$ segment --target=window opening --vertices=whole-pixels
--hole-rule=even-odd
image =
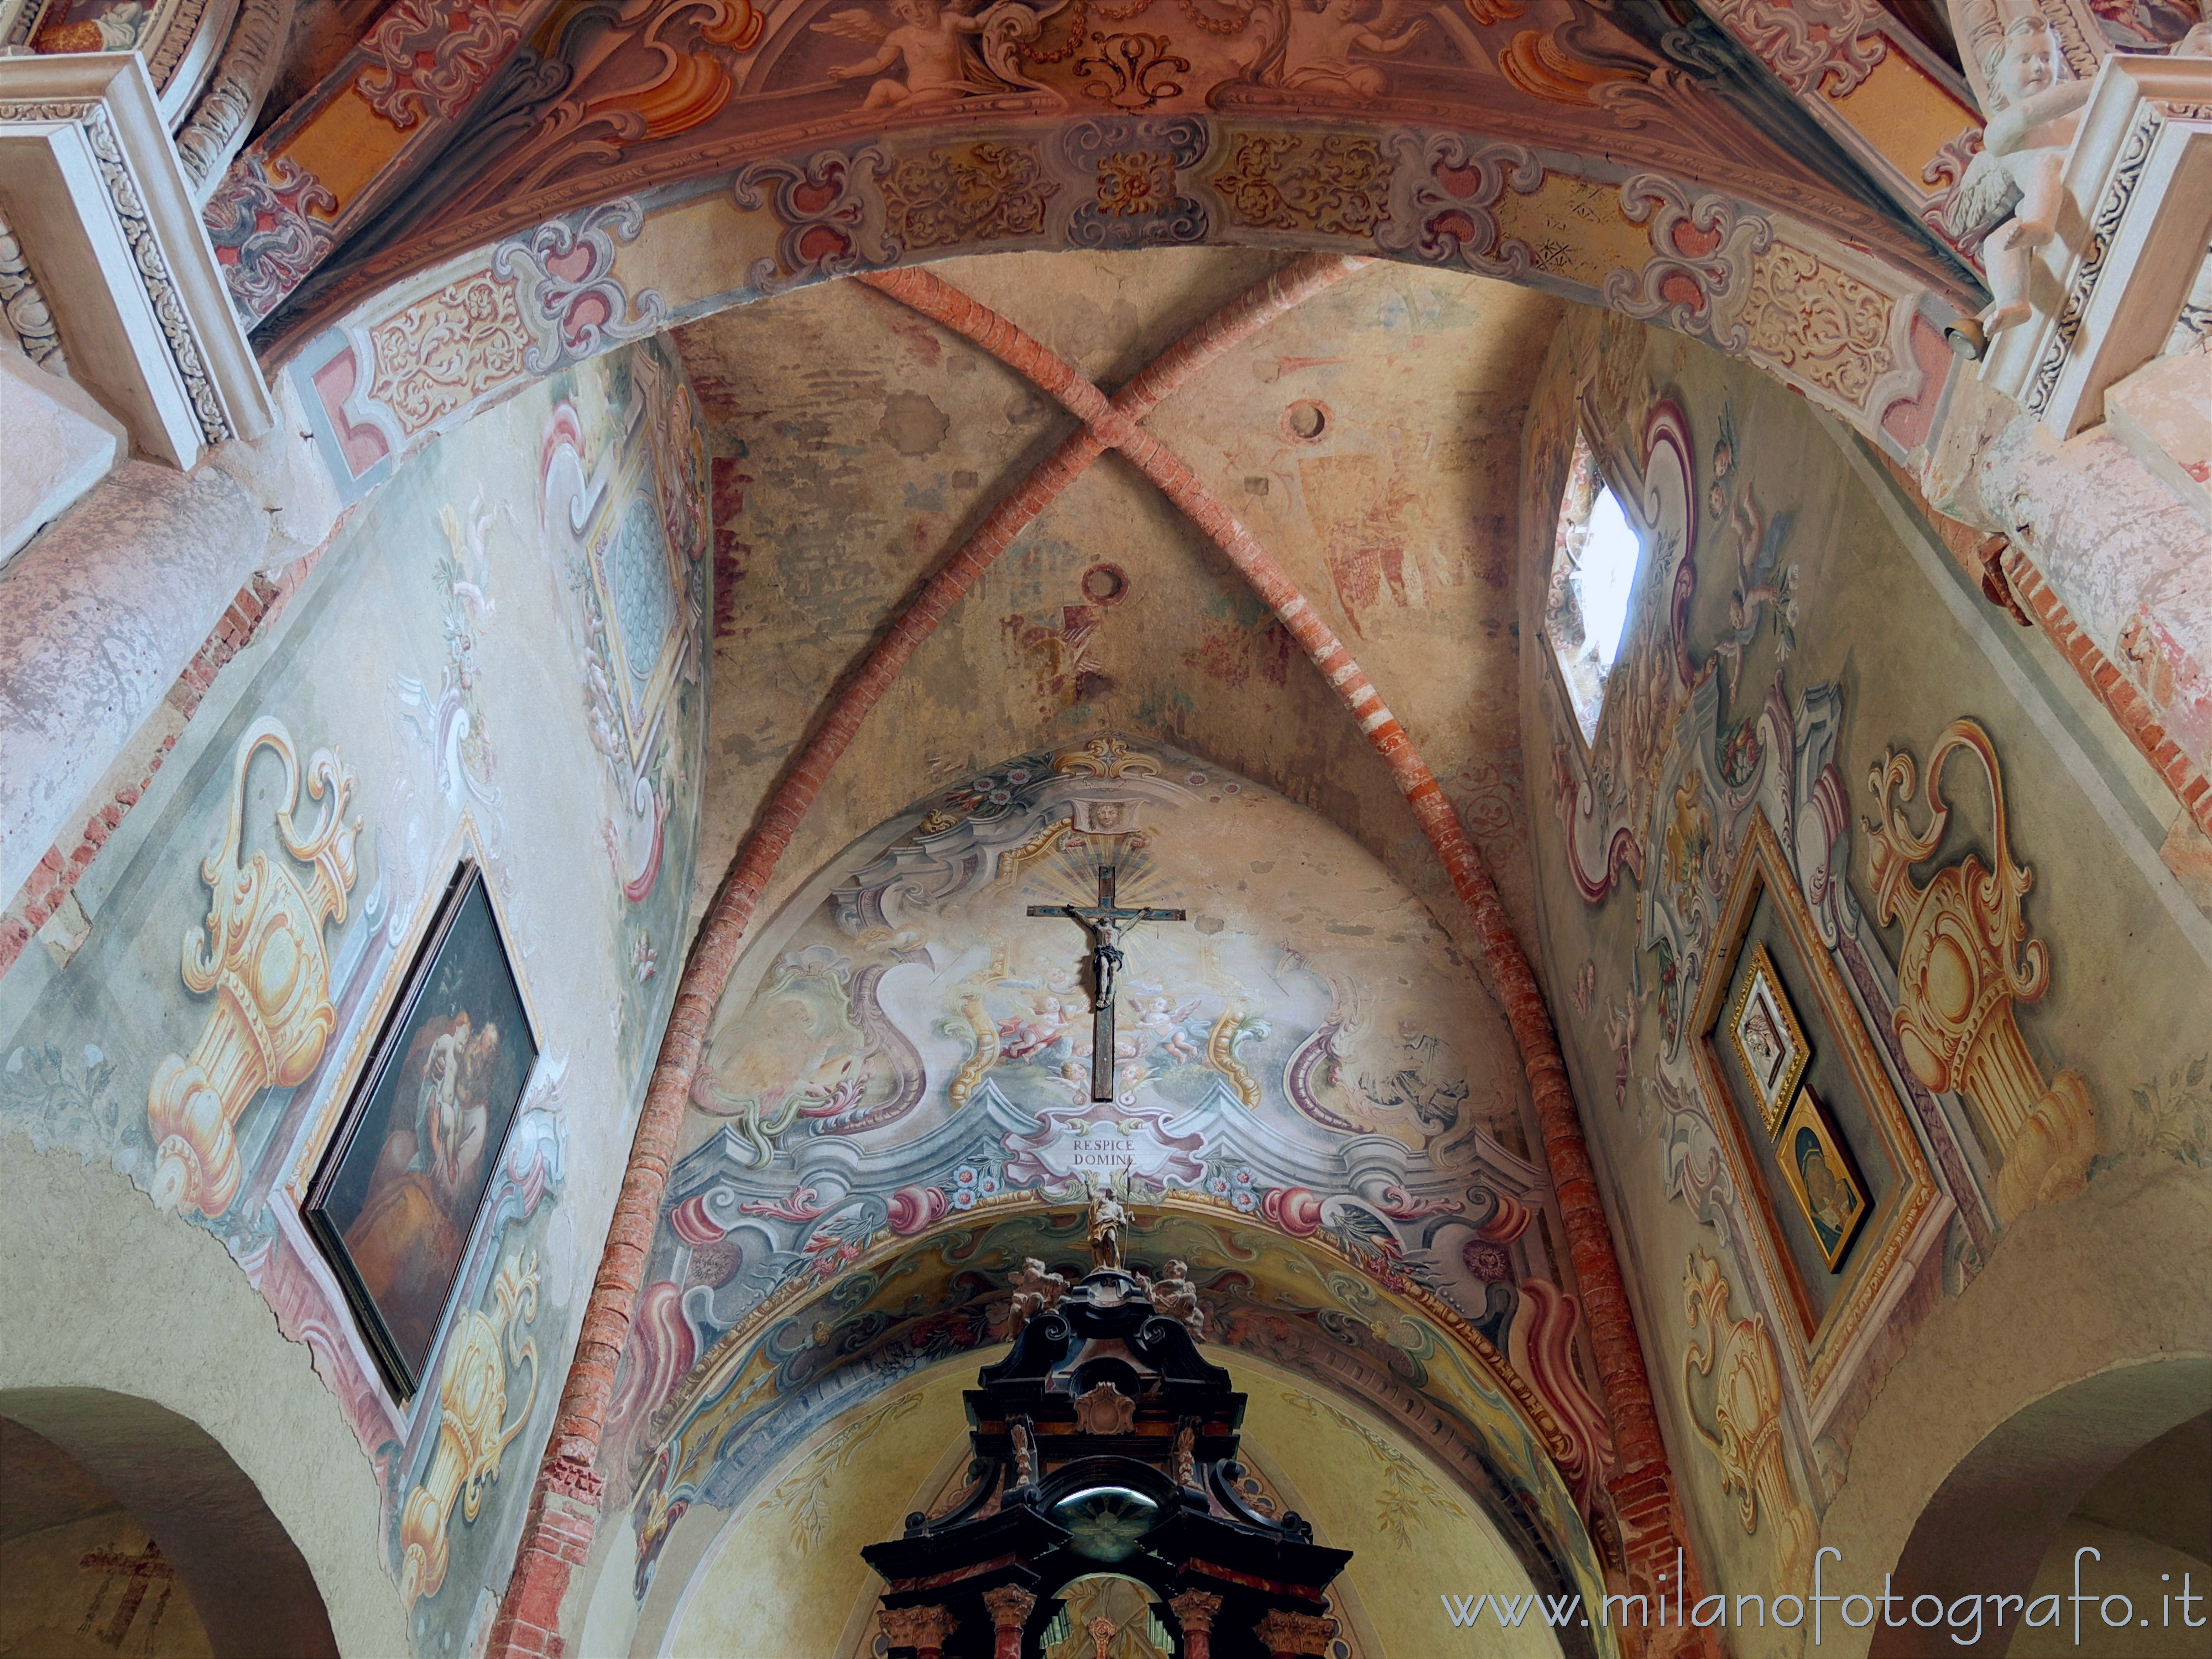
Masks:
[[[1617,496],[1602,478],[1586,435],[1579,431],[1554,536],[1554,550],[1547,600],[1545,628],[1585,743],[1595,739],[1607,683],[1625,632],[1634,579],[1641,552],[1640,538]]]

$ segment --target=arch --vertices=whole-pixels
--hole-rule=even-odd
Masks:
[[[1894,1577],[1902,1595],[1935,1594],[1949,1602],[1960,1595],[2026,1595],[2062,1522],[2098,1480],[2136,1451],[2205,1409],[2212,1398],[2212,1358],[2142,1359],[2069,1384],[2027,1405],[1990,1432],[1950,1471],[1918,1518],[1897,1563]],[[1881,1627],[1869,1651],[1877,1659],[1917,1659],[1942,1652],[2002,1653],[2014,1634],[1990,1621],[1981,1642],[1965,1648],[1944,1628]]]
[[[380,1479],[302,1346],[282,1336],[268,1306],[215,1235],[156,1212],[125,1176],[64,1150],[34,1151],[18,1140],[9,1146],[9,1200],[0,1207],[0,1259],[9,1265],[9,1294],[0,1300],[0,1411],[76,1456],[139,1516],[190,1584],[217,1652],[289,1656],[294,1652],[403,1653],[409,1648],[403,1614],[380,1547]],[[270,1583],[289,1585],[315,1614],[295,1645],[262,1645],[277,1609],[240,1608],[238,1601],[267,1595]]]
[[[421,446],[532,382],[615,345],[813,283],[986,252],[1093,248],[1078,210],[1097,198],[1106,155],[1074,129],[1039,123],[995,142],[1035,171],[1050,209],[1018,235],[992,228],[923,225],[897,179],[945,167],[944,135],[917,127],[757,158],[562,211],[558,193],[539,192],[542,222],[518,222],[512,203],[441,234],[368,259],[271,326],[264,367],[290,374],[342,494],[357,497]],[[1956,368],[1942,328],[1979,303],[1973,283],[1942,260],[1898,240],[1814,222],[1743,196],[1618,162],[1439,130],[1346,122],[1326,131],[1366,158],[1351,214],[1248,213],[1221,171],[1255,144],[1274,145],[1278,124],[1192,114],[1174,124],[1188,145],[1192,216],[1176,233],[1110,245],[1257,246],[1377,258],[1499,278],[1677,330],[1748,362],[1814,401],[1899,460],[1927,438]],[[1319,130],[1283,142],[1319,143]],[[1845,339],[1830,319],[1852,318]]]
[[[2076,1199],[2033,1210],[2014,1223],[1978,1278],[1925,1321],[1855,1431],[1844,1481],[1823,1518],[1821,1543],[1842,1553],[1830,1559],[1832,1580],[1853,1591],[1876,1589],[1887,1571],[1901,1593],[2023,1594],[2059,1525],[2100,1476],[2167,1429],[2203,1411],[2212,1396],[2212,1307],[2203,1296],[2201,1261],[2188,1250],[2147,1251],[2141,1240],[2212,1237],[2212,1190],[2191,1168],[2142,1156],[2102,1172]],[[1917,1639],[1910,1630],[1831,1632],[1844,1654],[1909,1655],[1938,1648],[1892,1645]],[[1944,1652],[2002,1651],[2013,1628],[1967,1649],[1935,1630]]]
[[[1225,1201],[1172,1192],[1144,1212],[1128,1242],[1131,1259],[1153,1264],[1171,1255],[1226,1264],[1204,1279],[1212,1318],[1206,1357],[1218,1364],[1276,1369],[1382,1423],[1447,1473],[1540,1591],[1598,1600],[1604,1571],[1558,1462],[1571,1449],[1557,1419],[1498,1352],[1441,1299],[1411,1284],[1387,1287],[1365,1276],[1325,1237],[1295,1238],[1250,1222]],[[733,1514],[829,1422],[851,1422],[860,1408],[910,1384],[917,1359],[964,1364],[1001,1336],[990,1316],[1004,1304],[1006,1274],[1027,1255],[1056,1262],[1083,1249],[1081,1210],[1026,1197],[887,1242],[844,1265],[836,1278],[769,1304],[714,1346],[654,1415],[659,1432],[630,1509],[639,1539],[637,1593],[650,1606],[672,1607],[657,1579],[660,1555],[700,1504]],[[605,1571],[623,1572],[629,1555],[618,1548]]]
[[[760,1479],[726,1510],[698,1508],[684,1516],[666,1549],[665,1570],[628,1629],[615,1614],[629,1608],[625,1550],[616,1549],[591,1597],[590,1650],[656,1654],[743,1650],[753,1620],[769,1616],[792,1572],[804,1574],[811,1619],[841,1635],[807,1650],[837,1657],[867,1651],[861,1641],[882,1587],[853,1555],[825,1559],[824,1551],[897,1535],[902,1511],[951,1503],[963,1487],[969,1452],[960,1400],[978,1364],[1006,1354],[994,1346],[912,1370],[815,1421],[768,1459]],[[1208,1347],[1200,1351],[1224,1365],[1249,1401],[1241,1455],[1255,1491],[1312,1522],[1316,1543],[1352,1552],[1352,1563],[1331,1592],[1339,1613],[1360,1634],[1362,1651],[1401,1656],[1442,1651],[1456,1641],[1433,1590],[1538,1592],[1547,1586],[1488,1504],[1470,1493],[1461,1471],[1401,1413],[1383,1411],[1276,1358]],[[1595,1658],[1618,1650],[1608,1631],[1554,1632],[1558,1652]],[[826,1530],[805,1549],[789,1534],[798,1508],[819,1488]],[[1040,1595],[1032,1631],[1049,1618],[1048,1595]],[[1127,1565],[1093,1564],[1093,1571],[1129,1576]],[[716,1583],[718,1570],[734,1564],[737,1582]]]
[[[322,1598],[304,1559],[255,1486],[216,1439],[192,1420],[143,1397],[94,1387],[0,1389],[0,1414],[30,1429],[79,1462],[141,1521],[175,1569],[220,1659],[335,1659],[339,1651]]]

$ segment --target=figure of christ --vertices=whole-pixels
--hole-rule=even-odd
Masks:
[[[489,1091],[501,1044],[496,1024],[476,1030],[465,1010],[447,1019],[429,1021],[417,1032],[403,1062],[389,1129],[359,1213],[344,1235],[354,1265],[410,1364],[419,1364],[428,1353],[451,1277],[466,1243],[489,1135]]]
[[[811,26],[817,31],[878,45],[875,53],[858,64],[830,67],[828,75],[840,80],[884,74],[870,87],[861,108],[871,110],[903,104],[920,105],[950,102],[987,88],[969,78],[963,38],[982,33],[983,21],[942,6],[938,0],[890,0],[890,9],[898,22],[888,29],[861,9],[838,11],[827,21]],[[902,60],[904,79],[883,75]]]
[[[1396,55],[1410,46],[1425,26],[1426,19],[1419,18],[1394,35],[1383,34],[1395,8],[1388,3],[1371,24],[1359,18],[1363,0],[1317,0],[1310,6],[1294,4],[1290,16],[1280,82],[1285,87],[1346,93],[1365,100],[1379,96],[1385,91],[1386,79],[1381,69],[1352,62],[1353,49],[1382,55]]]
[[[1116,902],[1117,872],[1110,866],[1098,869],[1098,905],[1030,905],[1029,915],[1064,917],[1083,927],[1091,938],[1094,993],[1091,1063],[1093,1101],[1115,1100],[1114,1073],[1119,1053],[1115,1036],[1115,1003],[1118,972],[1125,959],[1120,945],[1124,930],[1138,921],[1185,921],[1182,909],[1120,907]],[[1138,1057],[1133,1046],[1130,1058]]]

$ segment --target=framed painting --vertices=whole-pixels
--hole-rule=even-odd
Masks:
[[[1755,1090],[1764,1125],[1770,1136],[1777,1133],[1810,1060],[1810,1047],[1764,945],[1755,943],[1749,952],[1729,1022],[1729,1033],[1741,1066]]]
[[[537,1058],[538,1046],[478,864],[463,859],[375,1036],[301,1207],[304,1219],[331,1267],[397,1399],[416,1392],[447,1311],[481,1206]]]
[[[1928,1251],[1939,1246],[1954,1206],[1939,1187],[1878,1039],[1826,941],[1763,809],[1747,813],[1745,832],[1716,921],[1714,949],[1690,1011],[1691,1053],[1729,1178],[1741,1199],[1744,1253],[1771,1319],[1787,1387],[1803,1404],[1815,1433],[1857,1386],[1860,1357],[1875,1350],[1885,1315],[1907,1291]],[[1765,1007],[1774,1036],[1751,1029],[1750,1012]],[[1794,1073],[1797,1080],[1774,1110],[1775,1087]]]
[[[1870,1207],[1867,1191],[1822,1106],[1810,1089],[1800,1089],[1784,1123],[1779,1139],[1780,1164],[1785,1182],[1832,1272],[1836,1272]]]

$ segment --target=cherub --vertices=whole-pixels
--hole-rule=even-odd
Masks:
[[[1197,1006],[1195,999],[1176,1006],[1167,995],[1152,995],[1136,998],[1136,1024],[1158,1044],[1164,1046],[1176,1062],[1198,1059],[1200,1048],[1192,1041],[1184,1027]]]
[[[1371,23],[1359,18],[1364,0],[1311,0],[1310,6],[1293,0],[1278,83],[1285,88],[1308,88],[1368,99],[1381,95],[1386,88],[1385,76],[1378,68],[1352,63],[1352,50],[1393,56],[1410,47],[1428,21],[1420,17],[1395,35],[1384,33],[1395,21],[1401,0],[1386,0]]]
[[[828,74],[839,81],[882,73],[903,59],[905,79],[885,76],[872,84],[861,107],[869,110],[909,103],[919,105],[950,102],[991,88],[969,77],[963,37],[983,33],[986,22],[932,0],[888,0],[897,25],[888,27],[867,10],[857,8],[836,11],[826,21],[811,25],[813,30],[878,46],[874,54],[859,64],[830,67]]]
[[[1001,1055],[1012,1060],[1036,1058],[1060,1041],[1073,1022],[1076,1011],[1059,996],[1049,995],[1032,1000],[1032,1016],[1018,1015],[999,1022],[999,1040]]]
[[[1065,1276],[1047,1271],[1042,1259],[1026,1258],[1011,1282],[1014,1291],[1008,1323],[1009,1335],[1018,1334],[1031,1318],[1053,1310],[1068,1286]]]
[[[1206,1318],[1194,1285],[1188,1278],[1187,1263],[1178,1259],[1170,1259],[1163,1264],[1161,1279],[1152,1280],[1138,1276],[1149,1302],[1158,1314],[1184,1324],[1194,1340],[1203,1340]]]
[[[1978,319],[1985,338],[2030,318],[2033,310],[2027,296],[2029,254],[2054,237],[2063,198],[2063,165],[2091,85],[2068,78],[2056,33],[2039,11],[2014,12],[1984,58],[1984,74],[1996,106],[1984,130],[1984,149],[1972,161],[1945,210],[1945,228],[1966,248],[1979,240],[1993,301]]]

